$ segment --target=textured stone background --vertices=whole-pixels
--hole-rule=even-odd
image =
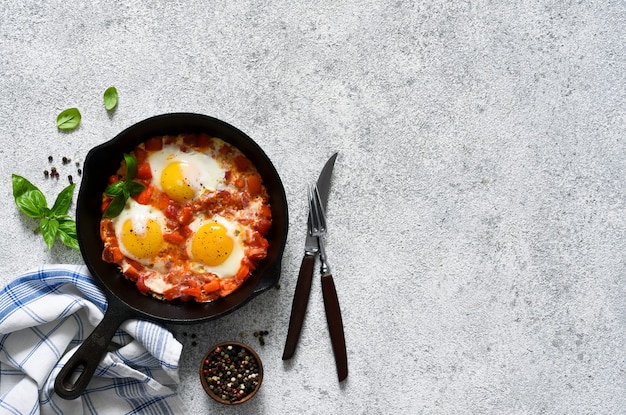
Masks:
[[[80,255],[59,245],[48,252],[34,229],[34,222],[19,214],[11,199],[10,173],[25,175],[52,197],[67,183],[43,180],[48,155],[82,160],[89,149],[145,117],[173,111],[199,112],[220,118],[244,130],[264,148],[284,180],[290,206],[290,232],[282,269],[281,289],[267,292],[225,319],[191,327],[172,327],[184,345],[180,392],[193,413],[338,414],[623,414],[626,403],[626,119],[626,4],[622,1],[381,1],[369,0],[300,2],[288,1],[122,1],[66,2],[4,1],[0,13],[0,194],[3,198],[0,279],[3,285],[24,271],[43,263],[81,263]],[[315,281],[300,346],[291,363],[280,361],[304,235],[306,185],[315,179],[326,157],[339,150],[329,205],[328,249],[344,314],[350,369],[348,381],[338,386],[324,316],[319,280]],[[257,348],[267,369],[263,389],[254,400],[238,408],[222,408],[204,396],[196,372],[202,354],[211,344],[228,339],[244,340]],[[63,134],[54,127],[57,113],[68,107],[79,106],[84,118],[78,130]],[[103,110],[101,95],[110,84],[119,88],[120,105],[112,115]],[[264,347],[251,335],[255,330],[269,330]]]

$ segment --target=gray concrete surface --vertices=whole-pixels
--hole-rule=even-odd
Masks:
[[[145,117],[175,111],[198,112],[218,117],[244,130],[264,148],[283,178],[290,206],[290,231],[282,268],[281,289],[269,291],[225,319],[195,326],[172,328],[183,343],[180,393],[193,413],[247,414],[624,414],[626,405],[626,147],[625,142],[626,6],[625,2],[489,1],[379,1],[371,0],[300,2],[274,0],[245,2],[218,1],[160,2],[153,1],[53,2],[3,2],[0,18],[0,191],[3,198],[0,280],[4,285],[22,272],[43,263],[81,263],[80,255],[59,245],[47,252],[31,221],[19,214],[12,201],[10,175],[15,172],[33,180],[51,198],[66,184],[43,179],[48,155],[82,160],[89,149]],[[300,345],[294,360],[283,364],[281,356],[305,231],[305,188],[334,150],[339,152],[329,204],[329,249],[344,316],[351,374],[344,385],[337,385],[318,279],[315,283]],[[204,396],[197,375],[198,362],[209,344],[235,338],[256,345],[266,369],[262,391],[253,401],[236,408],[221,407]],[[78,130],[63,134],[54,127],[57,113],[74,105],[82,111],[83,121]],[[102,92],[112,84],[120,90],[119,108],[109,115],[102,105]],[[263,347],[252,334],[268,329]]]

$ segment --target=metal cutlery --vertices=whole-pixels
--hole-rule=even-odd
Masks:
[[[344,380],[348,374],[346,347],[341,312],[333,277],[327,259],[324,238],[327,233],[326,219],[324,209],[321,202],[319,191],[315,185],[309,192],[310,222],[309,224],[310,234],[318,238],[319,246],[319,252],[321,264],[321,274],[322,290],[327,322],[330,334],[333,351],[336,363],[338,378],[340,382]]]
[[[305,244],[305,251],[302,261],[295,290],[286,343],[282,359],[287,360],[292,357],[299,339],[309,299],[316,256],[319,254],[321,259],[322,289],[327,320],[337,368],[339,381],[343,381],[348,374],[344,332],[340,308],[332,275],[327,260],[323,238],[326,233],[325,207],[328,199],[332,172],[337,155],[335,152],[326,163],[313,189],[309,189],[308,199],[309,205],[309,212],[307,224],[307,234]]]
[[[283,354],[282,359],[287,360],[293,357],[300,335],[309,300],[316,255],[318,254],[319,250],[318,238],[313,236],[307,231],[305,243],[305,252],[300,267],[293,300],[287,337]],[[324,207],[327,201],[334,164],[338,154],[334,153],[325,164],[318,178],[317,185],[321,201]],[[309,211],[309,223],[311,214]]]

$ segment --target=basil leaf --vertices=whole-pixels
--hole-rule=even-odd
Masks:
[[[70,108],[61,112],[57,117],[56,123],[58,128],[62,130],[72,130],[76,128],[79,124],[81,120],[81,114],[77,108]]]
[[[46,212],[43,210],[47,208],[47,202],[44,195],[39,189],[26,179],[23,177],[13,174],[12,179],[13,194],[17,207],[26,215],[33,218],[39,218]]]
[[[56,199],[54,204],[51,210],[51,214],[55,217],[59,218],[60,217],[68,212],[71,202],[75,184],[71,184],[63,189],[59,194]]]
[[[117,181],[117,182],[110,184],[105,190],[105,194],[109,196],[117,196],[122,194],[123,190],[126,185],[123,181]]]
[[[69,219],[59,221],[59,225],[57,233],[57,236],[60,241],[67,246],[73,249],[80,250],[79,246],[78,241],[76,230],[76,221]]]
[[[144,190],[146,186],[138,182],[131,181],[126,184],[126,187],[128,191],[131,196],[134,196],[140,193]]]
[[[109,111],[115,108],[118,102],[118,93],[116,88],[112,86],[105,90],[103,98],[105,107]]]
[[[128,182],[132,180],[136,177],[138,168],[137,166],[137,162],[136,158],[129,154],[124,153],[124,157],[127,168],[126,181]]]
[[[40,230],[45,241],[49,249],[51,249],[54,243],[57,233],[59,227],[59,223],[56,219],[42,218],[40,221],[39,231]]]
[[[26,192],[32,190],[37,190],[37,187],[33,185],[33,184],[23,177],[12,173],[12,183],[14,199],[20,196]]]
[[[119,215],[123,209],[126,203],[127,198],[122,195],[117,195],[119,196],[115,196],[103,214],[103,218],[113,218]]]
[[[22,213],[32,218],[40,218],[44,216],[48,213],[47,203],[44,195],[38,188],[33,190],[30,190],[15,198],[15,202]]]

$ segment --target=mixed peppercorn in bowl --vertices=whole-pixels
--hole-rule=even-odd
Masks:
[[[257,353],[249,346],[239,342],[222,342],[210,349],[202,360],[200,367],[200,378],[202,386],[208,395],[218,402],[231,405],[240,404],[247,401],[259,391],[263,378],[263,369],[261,361]]]

